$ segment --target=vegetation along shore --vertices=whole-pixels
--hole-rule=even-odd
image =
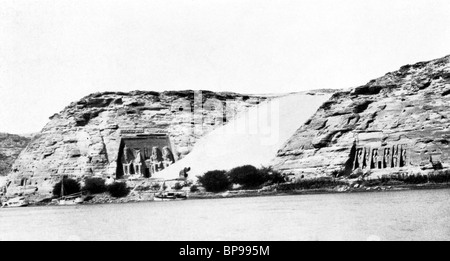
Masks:
[[[64,196],[79,193],[83,195],[83,204],[95,204],[145,202],[155,200],[155,195],[163,191],[185,192],[189,199],[201,199],[247,197],[268,196],[295,195],[329,193],[346,193],[391,191],[421,189],[431,189],[450,188],[450,170],[435,170],[426,174],[416,174],[412,175],[403,173],[379,176],[375,178],[371,177],[370,173],[356,172],[349,176],[339,178],[339,171],[331,177],[301,178],[292,178],[288,175],[282,174],[269,168],[257,168],[250,165],[235,168],[229,171],[219,170],[210,171],[199,177],[196,182],[185,179],[167,181],[146,179],[124,182],[109,182],[104,179],[95,177],[87,178],[81,182],[70,178],[65,178],[54,186],[53,195],[44,199],[27,195],[30,205],[39,206],[58,205],[56,200]],[[64,185],[64,195],[61,195],[61,185]]]

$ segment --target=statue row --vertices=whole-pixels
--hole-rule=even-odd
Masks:
[[[375,148],[369,148],[361,147],[356,149],[356,153],[355,158],[353,164],[353,169],[377,169],[394,168],[403,167],[407,165],[407,145],[395,145],[391,147]]]
[[[155,173],[160,171],[175,163],[175,159],[171,150],[167,146],[163,147],[162,152],[159,147],[154,147],[151,149],[151,153],[152,154],[148,153],[149,149],[145,148],[143,154],[140,149],[133,149],[125,145],[123,151],[122,161],[123,171],[124,175],[131,175],[135,174],[141,176],[150,176]]]

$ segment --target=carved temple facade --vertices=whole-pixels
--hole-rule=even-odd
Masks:
[[[139,178],[150,178],[153,174],[162,170],[172,165],[176,161],[170,140],[168,136],[164,134],[153,134],[149,135],[137,135],[133,137],[123,137],[120,146],[117,167],[116,178],[138,177]]]
[[[409,151],[407,145],[400,145],[396,145],[377,147],[369,147],[357,146],[353,162],[353,170],[360,169],[366,170],[373,169],[380,169],[399,168],[408,166],[409,162]]]

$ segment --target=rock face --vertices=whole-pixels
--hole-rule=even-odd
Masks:
[[[11,169],[13,163],[19,155],[22,150],[27,146],[30,141],[30,138],[24,137],[17,135],[12,134],[0,133],[0,176],[3,176],[9,173]]]
[[[310,118],[324,102],[330,98],[332,93],[326,89],[304,93],[294,93],[275,98],[249,109],[223,127],[215,130],[198,141],[195,147],[190,154],[181,160],[153,177],[177,178],[181,169],[187,166],[191,169],[188,174],[190,179],[194,180],[208,171],[215,170],[227,170],[244,165],[263,166],[268,166],[281,146],[294,134],[296,130]]]
[[[39,193],[48,193],[55,182],[59,181],[63,175],[75,178],[90,176],[99,176],[115,178],[118,170],[122,171],[120,154],[123,149],[125,139],[138,147],[140,139],[144,143],[155,139],[162,138],[173,152],[174,160],[178,160],[189,153],[199,138],[233,118],[237,113],[266,99],[268,97],[249,96],[230,93],[215,93],[207,91],[196,92],[192,91],[174,91],[161,93],[141,91],[135,91],[128,93],[107,92],[93,94],[71,104],[61,112],[52,116],[50,121],[20,155],[13,166],[9,179],[12,183],[7,191],[14,191],[14,187],[27,186],[36,186]],[[148,151],[139,151],[141,156]]]
[[[316,113],[279,151],[274,162],[274,167],[282,172],[306,175],[326,175],[333,171],[339,171],[343,176],[357,169],[374,173],[399,172],[415,173],[427,169],[450,167],[450,55],[441,59],[404,66],[397,71],[389,73],[364,85],[347,91],[335,93]]]

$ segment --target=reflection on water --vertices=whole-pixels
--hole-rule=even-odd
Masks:
[[[450,240],[450,189],[369,193],[309,195],[179,201],[173,202],[155,202],[114,205],[84,205],[69,207],[35,207],[12,209],[0,209],[0,240]]]

